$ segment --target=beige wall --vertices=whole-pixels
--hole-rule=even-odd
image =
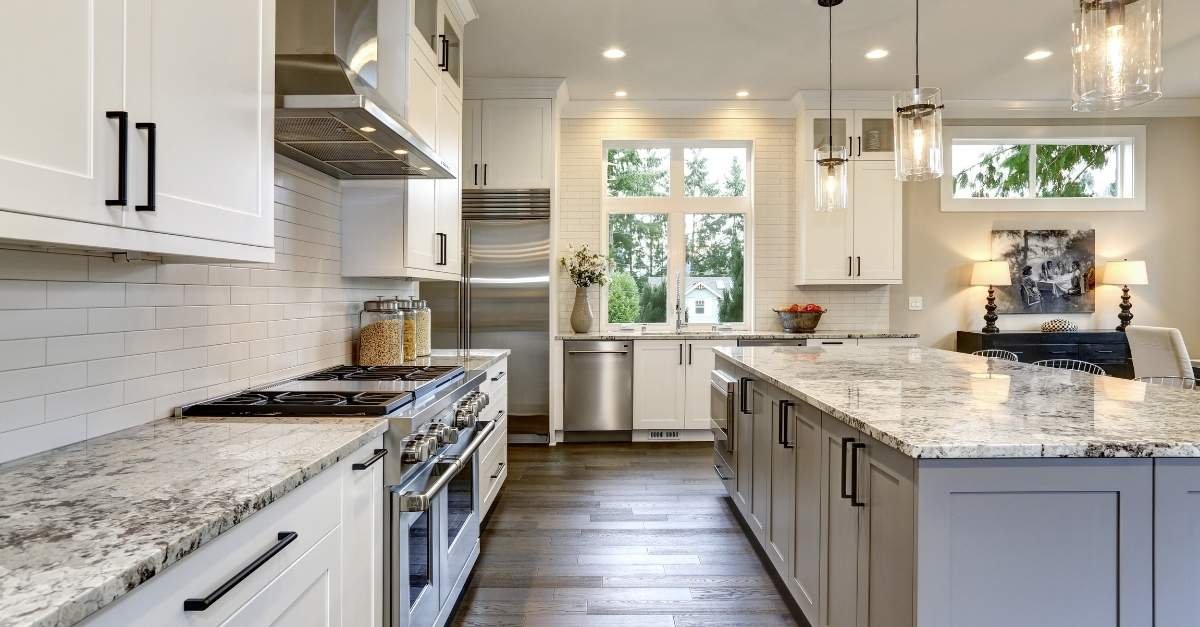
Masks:
[[[1195,357],[1200,357],[1200,283],[1197,277],[1197,246],[1200,241],[1200,118],[1118,120],[1119,124],[1146,124],[1148,129],[1148,208],[1145,212],[941,213],[939,182],[905,185],[905,285],[894,287],[891,297],[891,326],[920,333],[924,344],[953,349],[956,330],[981,328],[986,287],[968,287],[971,261],[989,258],[990,230],[1004,228],[1095,228],[1098,266],[1113,258],[1146,259],[1151,285],[1132,288],[1136,323],[1178,327],[1182,330]],[[1054,317],[1074,318],[1082,328],[1111,328],[1117,326],[1119,287],[1099,285],[1095,315],[1066,316],[1002,315],[998,325],[1003,329],[1036,329],[1041,322]],[[1064,123],[1045,121],[971,121],[960,125],[1043,124]],[[925,306],[924,311],[908,311],[909,296],[922,296]],[[1074,123],[1097,124],[1095,120]]]
[[[824,330],[875,330],[888,328],[888,288],[880,287],[797,288],[793,285],[795,238],[795,121],[790,119],[563,119],[561,133],[558,246],[561,255],[569,245],[586,243],[599,249],[604,233],[601,222],[602,166],[602,143],[606,140],[635,139],[737,139],[753,141],[754,246],[753,255],[754,325],[757,330],[779,330],[779,321],[770,308],[794,302],[816,302],[831,308],[819,327]],[[570,332],[569,312],[574,302],[574,287],[564,273],[559,272],[559,330]],[[600,319],[598,290],[593,289],[592,302]]]

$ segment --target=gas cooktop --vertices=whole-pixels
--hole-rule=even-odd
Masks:
[[[387,415],[462,377],[464,368],[456,366],[380,366],[374,367],[352,366],[337,366],[259,389],[249,390],[183,407],[179,414],[186,416],[262,416]]]

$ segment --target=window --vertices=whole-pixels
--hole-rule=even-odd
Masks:
[[[1027,127],[947,127],[946,134],[947,176],[943,177],[942,211],[1112,211],[1145,209],[1144,191],[1145,171],[1144,164],[1145,128],[1138,126],[1094,127],[1085,126]]]
[[[749,301],[746,238],[750,215],[750,143],[743,141],[663,141],[607,142],[603,148],[606,161],[603,208],[608,231],[607,252],[613,264],[613,276],[602,300],[608,324],[674,324],[676,308],[689,312],[690,323],[745,325]]]

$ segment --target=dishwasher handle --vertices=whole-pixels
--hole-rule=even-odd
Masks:
[[[571,355],[578,354],[628,354],[629,350],[568,350],[567,354]]]

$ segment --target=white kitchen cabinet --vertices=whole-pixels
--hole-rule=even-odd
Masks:
[[[437,148],[436,142],[438,127],[437,113],[439,105],[441,84],[440,71],[436,65],[429,62],[419,53],[422,44],[411,37],[409,43],[408,77],[407,92],[404,96],[407,103],[405,119],[414,132],[430,146]]]
[[[462,115],[458,107],[459,100],[444,91],[440,99],[441,106],[438,115],[438,138],[439,156],[446,167],[455,175],[456,179],[441,179],[436,182],[436,201],[435,233],[440,240],[441,254],[433,270],[457,275],[461,274],[461,241],[462,233],[461,210],[461,147]]]
[[[507,376],[508,366],[507,359],[503,359],[488,368],[484,381],[479,390],[488,395],[490,400],[485,412],[485,420],[497,420],[497,428],[481,446],[480,488],[483,516],[488,514],[508,476],[508,415]]]
[[[137,589],[80,623],[88,627],[125,627],[129,625],[153,625],[157,627],[194,627],[224,625],[299,625],[303,626],[380,625],[382,592],[382,462],[377,462],[365,471],[353,471],[353,464],[368,461],[382,445],[381,436],[245,520],[158,574]],[[206,598],[258,557],[281,546],[275,554],[202,611],[184,611],[184,600]]]
[[[849,207],[844,210],[819,213],[813,210],[811,167],[801,171],[805,182],[800,195],[798,229],[799,250],[796,283],[800,285],[855,284],[881,285],[903,283],[902,250],[902,186],[895,180],[892,162],[858,160],[849,165],[850,186]]]
[[[802,160],[814,160],[814,150],[829,144],[830,128],[829,122],[832,118],[834,144],[848,147],[850,160],[894,162],[894,126],[893,115],[891,111],[833,110],[831,118],[828,109],[814,108],[805,113],[801,131],[804,142],[800,147]]]
[[[439,20],[442,2],[438,0],[406,0],[409,9],[410,25],[410,37],[421,46],[413,51],[418,54],[432,66],[439,65],[442,51],[438,37],[440,24]]]
[[[552,185],[553,146],[552,141],[552,101],[548,99],[489,99],[480,101],[467,101],[464,131],[464,144],[468,149],[464,154],[463,170],[467,188],[523,189],[548,188]]]
[[[131,141],[135,153],[146,157],[135,160],[155,183],[130,192],[139,210],[127,212],[126,228],[268,247],[273,245],[274,115],[274,0],[212,0],[202,3],[156,3],[132,36],[130,84],[141,85],[148,93],[147,107],[131,114],[132,122],[154,126],[135,130]]]
[[[687,427],[684,415],[686,381],[685,354],[685,342],[674,340],[639,340],[634,342],[634,375],[633,430],[655,429],[678,430]]]
[[[855,114],[853,110],[835,110],[831,112],[824,107],[808,109],[804,115],[801,133],[803,141],[799,148],[801,160],[813,161],[816,149],[828,146],[830,142],[830,120],[832,120],[832,141],[835,146],[844,146],[850,149],[856,130],[854,126]]]
[[[382,438],[356,452],[342,468],[343,504],[341,533],[341,600],[342,623],[348,627],[356,625],[382,627],[384,595],[383,580],[384,556],[383,541],[385,531],[383,527],[384,501],[384,458],[379,457],[379,453],[387,454],[382,447]]]
[[[736,347],[736,341],[709,340],[699,341],[687,341],[685,348],[686,389],[685,394],[685,420],[684,429],[709,429],[711,420],[710,389],[712,371],[715,366],[715,349],[719,347]]]
[[[8,239],[60,245],[244,261],[273,262],[273,217],[274,1],[219,0],[205,3],[23,3],[10,10],[0,32],[1,65],[12,93],[53,94],[50,98],[8,98],[0,107],[0,230]],[[119,112],[125,112],[126,132],[121,134]],[[211,35],[220,32],[219,47]],[[122,137],[125,145],[122,177]]]
[[[443,91],[452,94],[457,102],[461,102],[463,91],[463,27],[459,19],[453,12],[449,3],[444,1],[439,3],[439,41],[443,48],[440,65]]]
[[[135,8],[122,3],[100,3],[87,10],[82,4],[59,2],[21,2],[5,7],[5,19],[0,22],[0,73],[4,76],[7,96],[0,101],[0,210],[120,226],[125,208],[106,205],[106,200],[119,198],[119,119],[106,117],[106,112],[128,112],[136,99],[125,79],[129,43],[126,37]],[[133,132],[133,121],[127,119],[129,138]],[[126,185],[127,196],[134,189]]]

